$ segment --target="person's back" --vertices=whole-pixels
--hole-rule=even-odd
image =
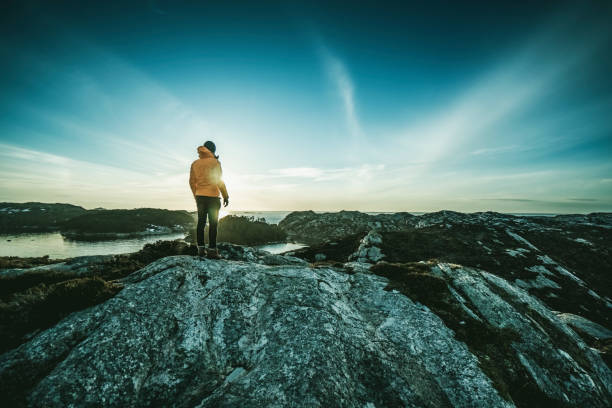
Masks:
[[[218,252],[216,248],[216,242],[218,215],[221,203],[220,202],[219,193],[223,194],[224,202],[224,206],[228,206],[229,198],[225,184],[222,180],[222,171],[218,156],[214,155],[216,148],[213,142],[207,141],[203,146],[199,146],[197,150],[199,158],[193,162],[191,166],[189,184],[197,204],[198,214],[198,221],[196,235],[197,239],[198,253],[200,256],[204,255],[204,232],[207,216],[209,220],[209,249],[206,254],[212,258],[219,258]]]
[[[197,195],[201,196],[218,197],[220,192],[220,188],[226,188],[221,179],[222,171],[219,162],[212,152],[207,148],[203,146],[198,146],[198,153],[200,158],[194,161],[191,166],[191,170],[190,185],[195,196]],[[226,190],[223,195],[224,199],[227,195]]]

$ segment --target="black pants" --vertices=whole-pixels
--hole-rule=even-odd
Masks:
[[[196,196],[196,200],[198,216],[197,230],[196,233],[198,246],[204,246],[204,230],[206,225],[207,215],[209,220],[209,248],[216,248],[216,243],[218,220],[219,210],[221,206],[220,197]]]

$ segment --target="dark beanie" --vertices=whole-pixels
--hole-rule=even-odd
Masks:
[[[209,150],[214,154],[216,150],[216,148],[215,144],[211,141],[207,141],[204,143],[204,147],[205,147]]]
[[[215,144],[211,141],[206,141],[203,146],[213,153],[213,155],[216,159],[220,159],[218,155],[215,155],[216,148]]]

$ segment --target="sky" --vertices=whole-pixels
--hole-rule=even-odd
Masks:
[[[164,1],[131,2],[2,1],[0,16],[0,202],[66,202],[88,207],[196,209],[188,183],[190,165],[197,157],[196,148],[209,139],[216,143],[230,197],[230,210],[401,211],[494,211],[520,213],[583,213],[612,210],[612,2],[515,1],[339,2],[328,1],[198,2]]]

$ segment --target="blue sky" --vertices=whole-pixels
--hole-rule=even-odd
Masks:
[[[0,43],[1,69],[0,122],[0,201],[68,202],[91,207],[123,208],[152,207],[192,210],[195,206],[187,183],[190,163],[197,158],[196,147],[208,139],[217,143],[233,210],[297,210],[432,211],[436,210],[528,212],[584,212],[612,210],[612,31],[609,25],[612,9],[608,2],[537,2],[527,5],[516,2],[427,2],[398,5],[394,2],[216,2],[104,2],[84,7],[81,3],[23,1],[3,6]]]

